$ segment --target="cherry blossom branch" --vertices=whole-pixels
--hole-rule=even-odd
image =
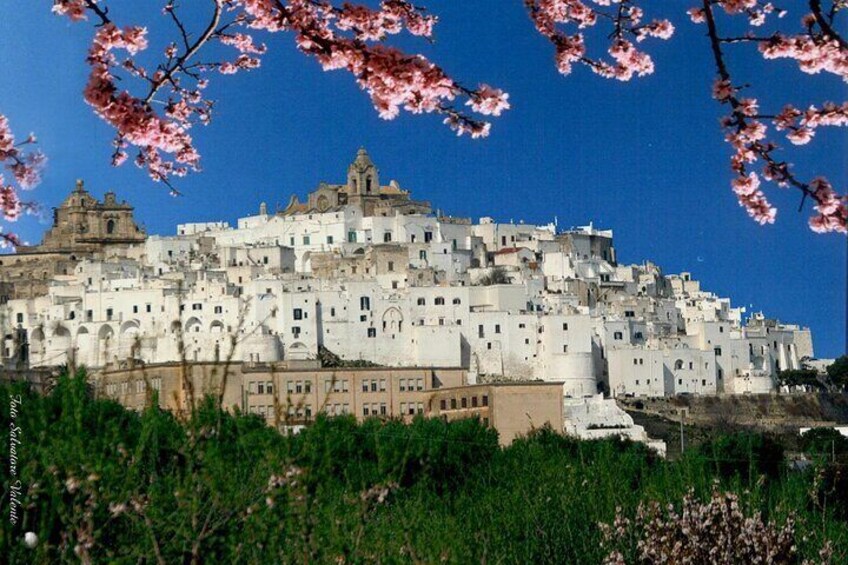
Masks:
[[[633,0],[525,0],[525,7],[538,32],[554,44],[557,70],[564,75],[570,74],[575,63],[584,64],[600,76],[624,81],[654,73],[654,63],[648,54],[636,48],[630,39],[640,42],[649,37],[668,39],[673,35],[674,28],[668,20],[655,20],[642,24],[643,12]],[[611,62],[588,56],[584,33],[567,34],[564,28],[570,26],[578,31],[594,27],[600,19],[611,22],[612,29],[609,35],[610,45],[608,52]],[[602,9],[616,3],[614,11]]]
[[[325,70],[345,69],[353,75],[361,88],[366,91],[383,119],[394,119],[402,109],[412,113],[437,113],[445,116],[444,122],[460,135],[468,132],[473,138],[487,136],[491,124],[454,105],[458,98],[464,98],[471,112],[484,116],[498,116],[509,107],[507,93],[484,84],[474,89],[463,86],[421,55],[410,55],[384,44],[387,37],[404,31],[431,41],[436,18],[407,0],[382,0],[378,9],[346,3],[339,6],[323,0],[213,0],[209,22],[193,42],[187,24],[178,15],[175,0],[166,1],[164,12],[175,23],[183,49],[173,41],[165,51],[165,59],[152,74],[135,61],[134,56],[147,48],[146,27],[117,27],[103,0],[55,0],[53,11],[74,21],[84,20],[88,11],[100,21],[87,59],[92,71],[83,97],[98,115],[116,129],[112,161],[117,167],[128,159],[126,150],[130,145],[139,149],[134,163],[146,169],[153,180],[164,183],[176,193],[169,179],[199,169],[200,156],[188,131],[196,123],[209,124],[213,103],[201,95],[208,82],[204,74],[213,70],[225,75],[258,68],[266,46],[254,44],[254,33],[293,32],[299,51],[316,58]],[[197,62],[197,53],[214,40],[238,50],[235,60]],[[131,93],[132,77],[147,83],[143,97]],[[156,98],[167,89],[168,101],[157,102]],[[221,22],[225,13],[234,14],[230,22]],[[153,109],[156,103],[165,104],[163,113]],[[129,86],[127,90],[118,89],[118,80]],[[117,59],[120,52],[127,54],[122,60]]]
[[[40,151],[23,152],[22,148],[36,143],[36,138],[32,133],[23,142],[15,143],[15,138],[4,115],[0,113],[0,163],[3,167],[11,172],[14,182],[6,182],[4,174],[0,173],[0,217],[8,222],[17,221],[23,213],[36,213],[37,207],[32,203],[21,200],[20,190],[32,190],[41,181],[40,172],[47,160]],[[20,239],[15,233],[5,230],[0,224],[0,248],[15,247],[21,245]]]
[[[719,33],[713,6],[720,6],[729,14],[745,12],[754,25],[759,25],[771,10],[758,9],[756,0],[703,0],[701,9],[690,10],[690,15],[695,23],[706,23],[712,52],[718,76],[713,88],[713,96],[721,103],[731,106],[731,114],[722,120],[723,127],[728,130],[727,141],[737,150],[731,160],[731,167],[738,176],[731,183],[739,201],[753,219],[762,224],[774,222],[776,211],[760,189],[760,176],[749,169],[759,160],[764,161],[763,177],[781,186],[793,186],[802,193],[800,209],[808,197],[814,201],[817,214],[810,219],[810,228],[818,232],[835,231],[845,233],[848,216],[845,197],[839,197],[825,177],[817,177],[808,182],[800,180],[793,172],[788,162],[774,158],[774,152],[779,146],[766,139],[768,128],[760,119],[772,116],[759,113],[757,99],[738,97],[740,87],[734,86],[721,46],[724,42]],[[788,105],[780,114],[773,115],[772,121],[777,130],[790,129],[787,138],[796,145],[807,143],[812,137],[814,128],[820,125],[848,125],[848,103],[840,107],[828,102],[821,110],[812,106],[805,114]],[[758,44],[765,57],[770,58],[776,48],[784,51],[782,35],[776,34]],[[809,51],[788,55],[800,59],[809,57]],[[819,62],[820,67],[838,70],[827,62]],[[809,25],[813,43],[817,40]]]

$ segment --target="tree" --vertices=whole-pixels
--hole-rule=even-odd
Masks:
[[[803,369],[791,370],[780,371],[777,377],[781,386],[809,386],[815,389],[823,389],[824,387],[818,379],[818,372],[814,370]]]
[[[147,28],[119,20],[108,0],[54,0],[53,12],[76,22],[88,20],[97,27],[86,59],[91,71],[83,96],[95,113],[115,129],[113,166],[128,161],[130,146],[135,149],[134,163],[176,193],[172,179],[199,169],[200,157],[189,132],[193,125],[210,123],[214,103],[203,94],[212,73],[227,75],[258,68],[268,47],[258,39],[290,31],[300,52],[316,59],[325,71],[346,69],[368,94],[382,119],[393,119],[401,111],[442,114],[444,123],[458,133],[476,138],[488,136],[491,126],[483,117],[498,116],[510,107],[508,94],[485,83],[470,89],[421,55],[411,55],[385,42],[403,31],[432,41],[436,17],[408,0],[382,0],[378,7],[321,0],[208,0],[208,19],[198,22],[183,18],[178,0],[163,0],[163,11],[173,24],[174,37],[155,66],[141,64],[136,55],[148,49]],[[816,213],[808,221],[813,231],[846,233],[846,196],[837,194],[826,177],[801,178],[781,154],[767,123],[794,145],[808,144],[820,127],[848,125],[848,103],[819,102],[803,110],[791,105],[769,111],[761,110],[757,99],[746,94],[752,87],[732,74],[724,49],[755,45],[766,60],[793,59],[803,74],[827,73],[848,80],[848,42],[840,35],[838,16],[846,7],[844,0],[805,0],[806,12],[797,31],[781,25],[787,12],[760,0],[700,0],[688,13],[693,23],[705,25],[717,72],[712,96],[730,111],[721,124],[734,151],[731,161],[733,192],[751,217],[762,224],[775,222],[776,212],[761,189],[763,179],[781,187],[793,187],[802,194],[801,206],[809,199]],[[654,73],[654,61],[640,46],[645,39],[669,39],[675,31],[668,19],[646,19],[640,0],[523,0],[535,29],[554,45],[556,68],[565,76],[580,64],[602,77],[624,81]],[[0,125],[0,160],[14,171],[35,171],[44,158],[21,162],[4,117]],[[20,215],[19,188],[27,188],[16,173],[16,184],[1,182],[3,192],[0,208],[8,221]],[[215,43],[235,50],[231,59],[210,61],[207,48]],[[606,36],[608,60],[590,52],[591,42]],[[6,233],[5,242],[15,244],[15,237]]]
[[[844,387],[848,386],[848,355],[843,355],[837,359],[826,369],[829,378],[834,386],[840,387]]]

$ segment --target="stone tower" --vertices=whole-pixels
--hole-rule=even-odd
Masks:
[[[361,147],[358,151],[355,159],[348,168],[347,181],[348,190],[351,195],[361,195],[365,196],[376,195],[380,194],[379,172],[365,149]]]

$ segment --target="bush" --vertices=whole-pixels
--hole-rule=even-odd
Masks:
[[[784,447],[768,435],[748,432],[739,432],[733,434],[723,435],[698,446],[698,453],[712,462],[717,472],[722,478],[727,479],[738,477],[746,484],[753,484],[762,476],[772,479],[778,478],[784,466]]]

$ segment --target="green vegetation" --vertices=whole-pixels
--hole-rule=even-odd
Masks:
[[[811,387],[814,389],[823,389],[826,387],[819,380],[817,371],[806,369],[800,369],[798,370],[786,370],[779,373],[777,378],[780,385],[785,386],[798,386],[802,385]]]
[[[832,384],[837,387],[844,389],[848,386],[848,356],[844,355],[836,359],[834,363],[827,367],[827,374]]]
[[[616,440],[579,442],[543,428],[505,448],[498,447],[496,433],[474,420],[449,423],[418,418],[412,423],[372,420],[359,424],[352,417],[322,418],[296,436],[281,435],[255,416],[223,413],[209,399],[184,418],[151,407],[142,413],[129,412],[114,402],[93,399],[81,373],[72,378],[64,377],[48,396],[39,396],[18,385],[4,388],[0,412],[5,446],[10,444],[10,421],[21,429],[17,468],[23,487],[19,523],[12,527],[4,515],[0,551],[13,563],[101,562],[116,563],[405,563],[413,562],[600,563],[607,554],[598,523],[612,524],[617,512],[632,520],[641,501],[680,506],[689,489],[700,500],[709,500],[715,487],[738,494],[740,510],[751,516],[759,510],[767,523],[782,524],[794,512],[797,556],[777,562],[817,559],[825,539],[832,543],[834,564],[848,561],[848,527],[845,494],[836,476],[845,463],[833,457],[836,438],[810,437],[809,447],[816,463],[804,472],[788,470],[780,445],[758,435],[730,435],[689,451],[678,461],[663,461],[642,445]],[[4,512],[9,506],[10,465],[4,452]],[[40,540],[33,550],[21,542],[26,531],[35,532]],[[13,421],[8,398],[19,395],[22,401]]]

